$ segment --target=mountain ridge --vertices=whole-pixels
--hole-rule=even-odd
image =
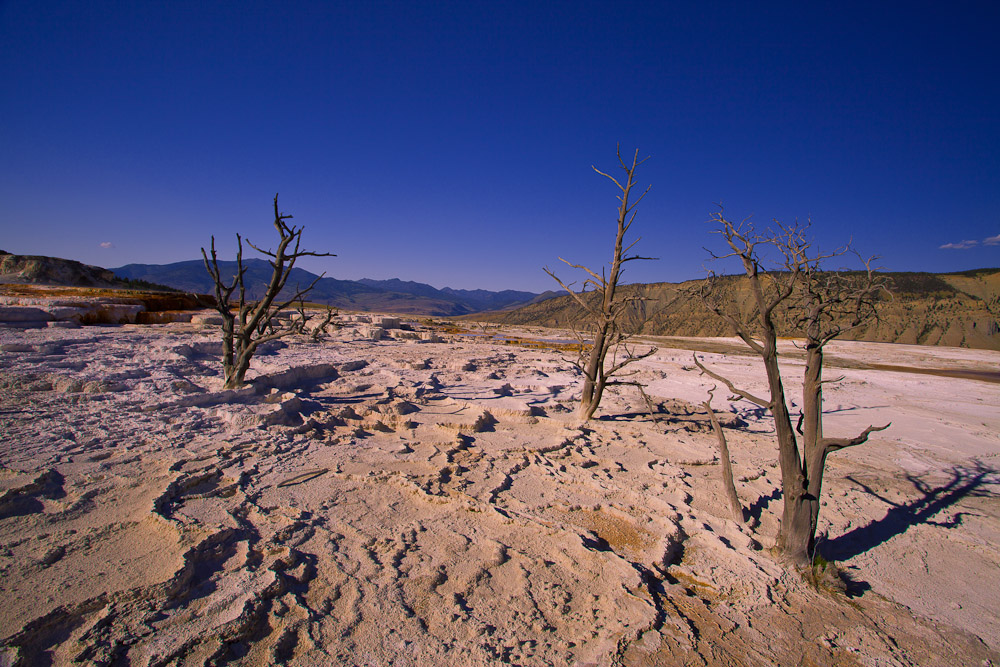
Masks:
[[[458,290],[450,288],[438,289],[428,284],[397,279],[383,280],[363,279],[356,281],[322,277],[295,266],[290,275],[284,294],[286,298],[294,293],[296,286],[305,287],[318,277],[315,287],[307,296],[308,301],[350,310],[375,311],[415,315],[446,316],[460,316],[488,310],[500,310],[532,302],[542,295],[514,290],[495,292],[487,290]],[[189,260],[167,264],[130,264],[110,270],[122,278],[158,283],[186,291],[204,293],[214,293],[215,285],[205,269],[203,260]],[[253,258],[242,261],[247,275],[248,295],[252,298],[260,298],[272,272],[271,264],[264,259]],[[223,276],[234,276],[237,269],[236,261],[218,261]]]
[[[892,282],[892,297],[882,301],[879,320],[846,333],[844,339],[995,349],[1000,350],[1000,268],[986,268],[948,273],[914,272],[887,272],[882,274]],[[565,293],[547,292],[539,294],[514,290],[499,291],[438,288],[414,281],[365,279],[353,281],[321,277],[307,300],[347,310],[390,312],[414,316],[447,316],[508,323],[572,328],[581,321],[579,305]],[[126,288],[170,289],[197,294],[213,294],[215,286],[200,259],[168,264],[131,264],[111,270],[61,258],[20,255],[0,251],[0,282]],[[622,293],[642,296],[645,310],[625,313],[625,324],[636,328],[639,334],[685,336],[731,336],[724,321],[713,315],[693,295],[700,279],[681,282],[621,285]],[[260,297],[273,269],[265,259],[245,259],[248,297]],[[750,301],[744,276],[720,276],[719,287],[747,313]],[[289,297],[297,287],[307,287],[318,276],[301,268],[293,268],[284,297]],[[236,275],[236,261],[219,261],[223,275]],[[797,335],[793,323],[782,322],[784,335]]]

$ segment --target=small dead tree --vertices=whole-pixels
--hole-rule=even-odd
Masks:
[[[259,300],[247,299],[245,279],[246,269],[243,262],[243,239],[238,233],[237,271],[230,281],[224,280],[218,262],[214,237],[212,235],[210,255],[201,247],[205,266],[215,283],[216,307],[222,318],[222,362],[226,389],[242,387],[252,357],[261,344],[296,333],[303,333],[305,326],[304,311],[286,323],[278,323],[276,319],[279,312],[297,302],[301,303],[304,297],[325,274],[316,277],[308,287],[300,289],[284,301],[278,301],[279,295],[285,287],[296,261],[303,256],[336,256],[329,253],[317,253],[300,249],[302,227],[297,228],[285,222],[293,216],[279,213],[277,193],[274,199],[274,226],[280,237],[276,250],[263,250],[247,241],[247,245],[268,257],[273,272],[264,294]],[[238,295],[234,303],[234,292]]]
[[[741,261],[748,279],[754,307],[753,318],[741,318],[706,296],[705,305],[729,323],[733,330],[764,362],[769,392],[767,397],[759,397],[735,386],[733,382],[709,369],[696,359],[696,364],[704,373],[726,385],[734,394],[768,410],[773,417],[778,444],[782,494],[784,502],[780,530],[774,547],[780,559],[797,567],[809,567],[814,552],[820,493],[826,457],[830,452],[866,442],[870,433],[889,427],[870,426],[855,438],[826,438],[822,430],[822,385],[823,347],[848,328],[857,326],[874,316],[877,296],[884,286],[876,279],[868,261],[865,280],[846,280],[821,272],[822,261],[845,254],[847,248],[825,255],[815,253],[805,235],[808,226],[777,224],[777,228],[759,235],[747,219],[738,223],[728,220],[721,211],[712,217],[731,252],[716,258],[735,257]],[[776,309],[783,304],[797,315],[798,325],[805,329],[807,362],[803,382],[803,406],[797,429],[793,427],[778,361]],[[769,245],[783,257],[775,273],[764,270],[759,249]],[[800,454],[797,435],[802,435],[803,450]]]
[[[625,245],[625,236],[635,219],[637,206],[649,191],[651,185],[631,203],[630,199],[635,182],[635,171],[648,157],[640,161],[636,151],[630,164],[623,159],[619,148],[618,155],[619,164],[624,173],[624,183],[592,166],[594,171],[612,181],[621,191],[617,216],[617,228],[610,270],[601,269],[600,274],[581,264],[574,264],[560,257],[560,261],[575,269],[583,270],[589,277],[585,279],[579,292],[572,289],[572,283],[566,285],[550,268],[543,269],[582,306],[586,319],[578,358],[571,362],[584,373],[584,384],[578,414],[583,421],[591,420],[598,407],[608,385],[639,385],[635,382],[614,379],[630,364],[654,354],[656,347],[640,353],[628,346],[628,340],[634,332],[625,326],[624,320],[627,313],[643,301],[641,296],[627,296],[618,292],[619,282],[626,263],[637,260],[650,260],[654,258],[628,254],[641,238]],[[615,350],[609,365],[607,358],[611,350]],[[591,336],[591,341],[584,341],[583,336]]]
[[[327,334],[329,328],[333,323],[333,319],[338,315],[338,311],[328,305],[323,319],[314,325],[310,331],[303,326],[301,334],[308,334],[309,338],[312,342],[319,342],[321,338]],[[305,312],[305,306],[304,302],[300,300],[297,307],[297,311],[302,322],[305,323],[309,319]]]

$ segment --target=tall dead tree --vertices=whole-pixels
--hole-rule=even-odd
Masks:
[[[580,354],[574,365],[584,373],[584,383],[578,415],[585,421],[592,418],[599,405],[607,385],[639,385],[615,378],[630,364],[654,354],[656,347],[639,354],[626,343],[633,333],[624,323],[627,314],[642,302],[642,297],[622,295],[617,289],[626,262],[655,258],[628,255],[641,238],[626,245],[625,236],[635,219],[637,206],[649,191],[651,185],[631,203],[630,199],[635,183],[635,170],[649,158],[639,161],[637,149],[630,164],[623,159],[619,148],[618,161],[624,175],[624,183],[592,166],[594,171],[612,181],[620,190],[615,243],[609,271],[602,267],[599,273],[581,264],[574,264],[560,257],[560,261],[575,269],[584,271],[589,277],[584,280],[579,292],[572,289],[572,284],[566,284],[549,268],[543,270],[571,295],[584,311],[586,320],[583,335],[591,337],[588,342],[581,338]],[[609,364],[607,359],[611,350],[615,351]]]
[[[238,233],[237,271],[230,281],[224,280],[218,262],[213,234],[211,241],[210,259],[205,249],[201,248],[205,266],[215,283],[216,307],[222,318],[222,362],[226,388],[242,387],[252,357],[262,343],[305,331],[305,313],[300,309],[300,315],[283,324],[277,324],[277,314],[297,302],[301,304],[305,296],[325,274],[316,277],[308,287],[296,290],[289,298],[279,301],[279,295],[285,287],[296,261],[305,256],[336,256],[329,253],[317,253],[300,249],[302,227],[295,227],[286,223],[293,216],[279,213],[277,193],[274,199],[274,226],[280,238],[275,251],[261,249],[247,241],[247,245],[270,258],[269,262],[273,270],[264,295],[259,299],[248,299],[245,281],[246,268],[243,262],[243,239]],[[234,303],[234,291],[238,296]]]
[[[881,427],[869,426],[854,438],[833,438],[825,436],[823,430],[823,385],[843,379],[823,380],[824,348],[828,343],[847,331],[876,318],[878,301],[886,286],[872,268],[873,257],[864,261],[864,271],[848,273],[822,271],[819,261],[809,261],[804,257],[809,247],[798,247],[791,250],[802,255],[803,267],[800,278],[799,296],[793,303],[793,309],[799,316],[798,325],[804,330],[806,359],[803,381],[803,402],[797,429],[803,444],[802,474],[804,478],[804,493],[798,496],[791,525],[778,536],[785,542],[778,547],[793,555],[793,559],[800,559],[804,548],[806,557],[814,552],[823,477],[827,456],[832,452],[866,442],[870,433],[887,429],[890,424]],[[847,252],[845,248],[833,255],[837,256]]]
[[[712,217],[731,252],[715,258],[739,258],[747,277],[755,311],[751,318],[740,317],[706,295],[705,304],[729,323],[730,327],[763,361],[770,395],[761,398],[735,386],[733,382],[696,361],[701,371],[726,385],[734,394],[768,410],[773,417],[779,453],[783,507],[781,523],[775,546],[779,558],[797,567],[808,567],[813,555],[823,474],[827,455],[835,450],[864,443],[872,432],[888,428],[870,426],[855,438],[828,438],[823,435],[822,424],[823,349],[829,341],[875,315],[877,296],[883,288],[867,263],[866,279],[836,277],[821,270],[821,262],[843,254],[846,249],[825,255],[814,253],[805,233],[808,226],[777,224],[776,228],[759,235],[747,219],[739,223],[728,220],[721,211]],[[806,335],[806,364],[803,382],[803,406],[797,429],[793,426],[778,362],[776,308],[786,306]],[[774,248],[782,258],[774,272],[765,270],[759,249],[763,246]],[[801,435],[803,448],[800,453],[797,435]]]

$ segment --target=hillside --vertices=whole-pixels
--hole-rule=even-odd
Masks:
[[[118,277],[113,271],[100,267],[84,264],[78,261],[54,257],[30,255],[17,255],[0,250],[0,284],[49,285],[79,287],[120,288],[137,288],[168,290],[172,289],[143,281],[132,281]]]
[[[892,283],[892,294],[882,299],[879,321],[844,334],[843,339],[993,349],[1000,349],[1000,333],[998,329],[1000,289],[1000,269],[982,269],[951,274],[909,273],[885,273]],[[725,322],[709,311],[696,295],[703,279],[678,283],[634,284],[621,287],[626,294],[638,294],[646,298],[645,307],[629,313],[629,324],[645,335],[701,336],[732,336]],[[497,322],[571,328],[580,321],[581,309],[570,296],[562,296],[507,312],[475,315],[474,319]],[[734,296],[747,309],[750,305],[747,278],[740,276],[725,276],[720,278],[718,287],[726,297]],[[793,336],[798,333],[784,314],[778,313],[784,335]]]

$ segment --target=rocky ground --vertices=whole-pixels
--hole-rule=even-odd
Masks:
[[[449,333],[441,343],[414,338],[371,341],[372,328],[347,324],[321,343],[288,339],[261,352],[251,368],[252,387],[221,391],[217,335],[208,324],[0,330],[0,664],[473,665],[499,664],[752,665],[1000,665],[1000,385],[995,382],[1000,352],[860,343],[831,344],[831,354],[845,380],[827,390],[827,433],[852,435],[869,424],[894,423],[866,444],[830,458],[821,523],[823,556],[839,562],[848,590],[830,573],[812,584],[777,567],[770,554],[781,506],[771,423],[751,405],[715,399],[726,420],[740,497],[751,518],[749,529],[728,520],[714,438],[696,409],[711,385],[693,369],[690,350],[665,347],[638,366],[658,409],[652,417],[633,389],[607,397],[599,419],[580,426],[573,413],[581,379],[558,351]],[[760,388],[759,369],[751,356],[710,352],[703,359],[752,389]],[[802,369],[789,340],[788,377]],[[554,333],[522,330],[506,334],[549,339]],[[941,370],[967,371],[967,377],[942,377]]]

